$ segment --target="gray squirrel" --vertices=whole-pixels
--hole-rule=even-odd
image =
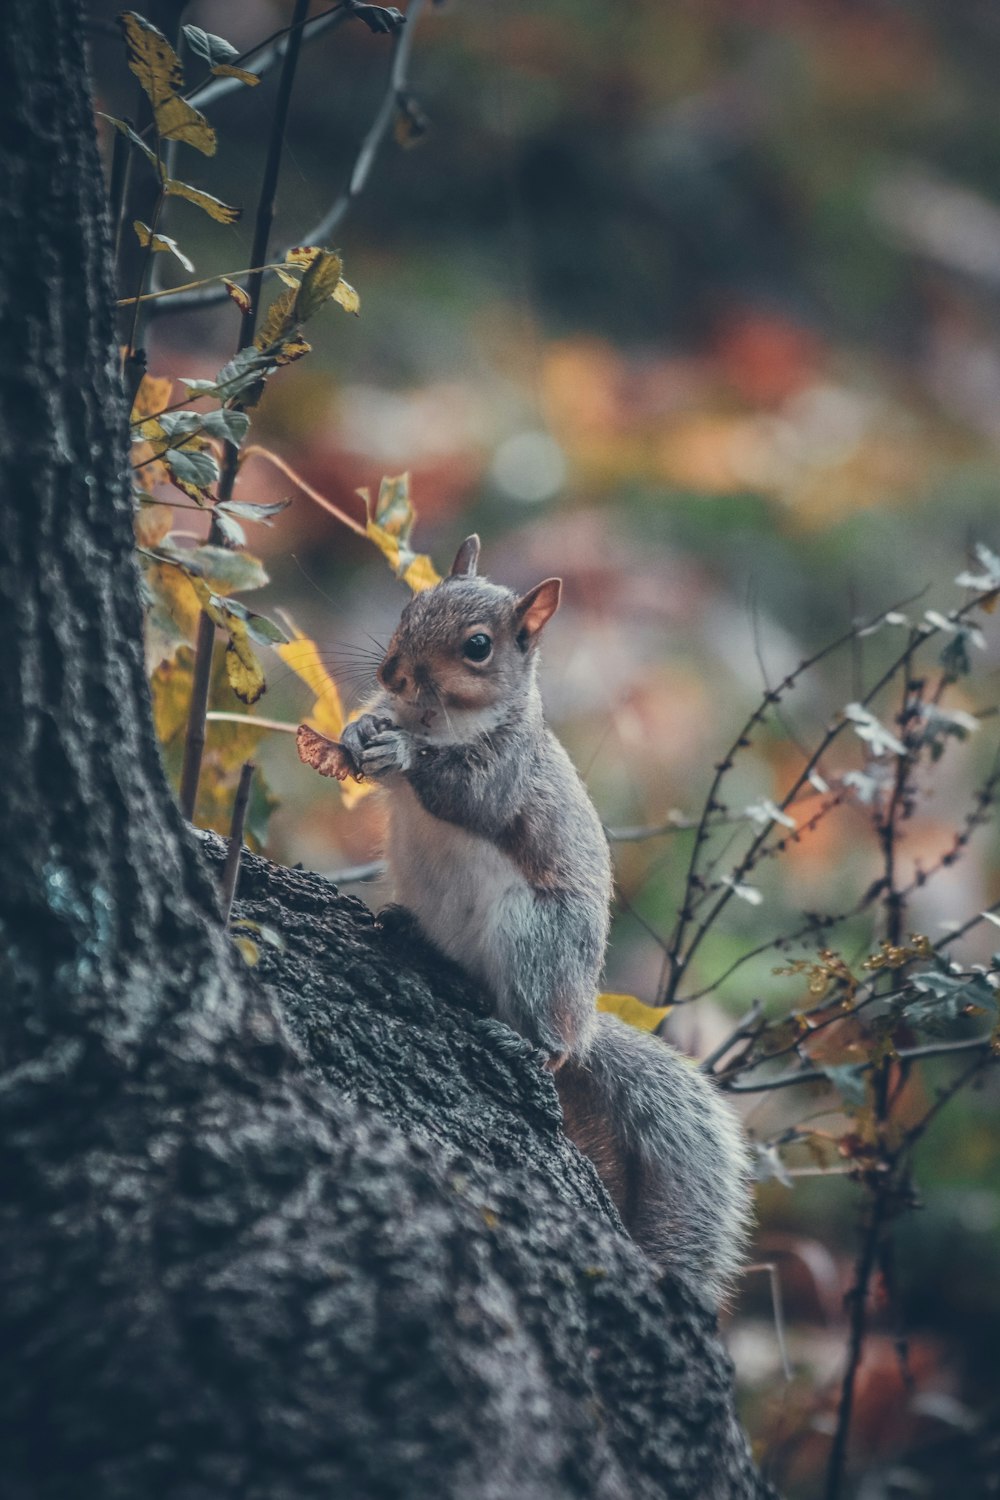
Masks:
[[[480,540],[472,535],[459,548],[450,576],[409,601],[377,673],[382,690],[363,715],[343,729],[337,769],[315,765],[326,773],[379,781],[388,802],[387,855],[397,901],[413,915],[426,937],[485,987],[500,1018],[545,1052],[560,1097],[567,1134],[593,1162],[632,1236],[659,1268],[680,1275],[718,1305],[744,1262],[750,1202],[748,1157],[737,1121],[710,1081],[668,1044],[595,1008],[608,933],[612,876],[608,845],[598,816],[566,752],[544,722],[537,672],[539,634],[560,603],[561,580],[550,577],[522,596],[477,575]]]

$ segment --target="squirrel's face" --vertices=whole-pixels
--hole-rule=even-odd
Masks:
[[[433,588],[414,596],[406,607],[377,675],[384,688],[392,695],[394,711],[405,728],[432,738],[461,739],[493,726],[525,700],[534,683],[536,649],[541,628],[558,606],[561,582],[550,578],[519,599],[513,592],[466,571],[453,574]]]

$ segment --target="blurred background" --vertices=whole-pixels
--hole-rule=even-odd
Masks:
[[[314,352],[270,381],[252,432],[322,494],[361,518],[355,489],[408,469],[419,518],[414,540],[444,571],[464,534],[481,532],[486,572],[520,590],[557,571],[565,578],[564,606],[548,629],[542,675],[548,712],[614,831],[697,815],[718,761],[767,687],[856,619],[899,604],[909,620],[961,601],[955,582],[977,540],[1000,551],[1000,8],[975,0],[454,0],[422,10],[413,40],[408,109],[334,237],[362,316],[329,307],[308,329]],[[955,1098],[928,1134],[917,1162],[922,1204],[896,1225],[896,1298],[878,1297],[858,1388],[849,1491],[862,1497],[1000,1493],[1000,1152],[996,1078]],[[728,1329],[757,1456],[790,1497],[820,1494],[844,1354],[844,1294],[850,1283],[861,1197],[845,1169],[829,1162],[761,1183],[760,1257],[780,1264],[794,1379],[784,1381],[766,1275],[749,1275]],[[348,704],[365,696],[355,650],[388,639],[408,592],[377,553],[260,460],[247,461],[237,493],[247,501],[297,497],[271,530],[253,526],[249,544],[272,580],[250,603],[287,610],[319,644]],[[303,49],[280,180],[273,244],[303,243],[340,193],[386,90],[394,42],[353,22]],[[711,984],[734,959],[816,912],[850,908],[879,869],[869,809],[859,792],[755,875],[753,899],[733,900],[693,964],[690,989]],[[259,791],[254,830],[269,857],[334,874],[378,859],[377,798],[346,810],[336,789],[299,765],[289,735],[270,734],[256,754],[275,806]],[[245,268],[276,82],[275,72],[210,109],[221,143],[212,160],[185,153],[177,174],[245,210],[242,223],[223,227],[176,200],[165,224],[203,276]],[[891,624],[812,670],[737,762],[725,799],[734,810],[781,798],[831,716],[872,683],[902,638]],[[680,829],[615,845],[620,893],[606,986],[654,1002],[692,840]],[[950,705],[986,717],[940,759],[906,828],[903,863],[932,867],[950,843],[996,751],[1000,636],[993,623]],[[907,921],[933,939],[1000,896],[996,823],[988,817],[963,856],[918,891]],[[704,1056],[756,996],[780,1013],[802,992],[769,952],[670,1021],[677,1041]],[[231,305],[154,318],[146,341],[154,374],[209,377],[234,353],[239,314]],[[183,17],[245,49],[289,23],[281,0],[201,0]],[[90,44],[100,109],[132,115],[136,93],[109,5],[93,4]],[[764,1137],[809,1114],[835,1135],[848,1125],[824,1094],[758,1102],[747,1122]],[[259,714],[296,723],[315,695],[275,658]],[[854,961],[882,936],[871,913],[840,930],[835,946]],[[865,771],[864,745],[847,735],[822,769]],[[351,888],[376,907],[389,897],[378,882]],[[184,53],[190,81],[205,65]],[[899,704],[873,705],[889,723]],[[989,958],[989,933],[970,954]]]

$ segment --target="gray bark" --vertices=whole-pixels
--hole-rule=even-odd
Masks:
[[[3,1493],[13,1500],[264,1497],[542,1500],[546,1497],[744,1497],[764,1493],[733,1415],[730,1370],[707,1311],[675,1284],[659,1284],[622,1231],[595,1175],[561,1135],[555,1093],[528,1046],[489,1018],[465,982],[398,922],[383,926],[317,878],[246,859],[241,909],[280,929],[286,946],[247,972],[221,927],[212,862],[219,845],[191,836],[168,793],[153,734],[140,653],[141,624],[125,473],[125,414],[115,359],[107,239],[76,7],[70,0],[10,0],[0,64],[0,302],[6,339],[0,370],[0,636],[7,650],[0,685],[0,1109],[5,1183],[0,1200],[0,1334],[8,1365],[0,1391]]]

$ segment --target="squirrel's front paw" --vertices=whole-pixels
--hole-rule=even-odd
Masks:
[[[407,771],[415,761],[415,750],[411,735],[397,726],[390,720],[370,714],[366,714],[346,726],[341,736],[341,742],[350,754],[359,774],[366,778],[379,779],[395,771]]]

